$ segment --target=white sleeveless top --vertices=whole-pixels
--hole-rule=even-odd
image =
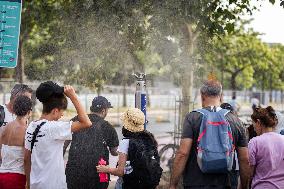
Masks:
[[[24,171],[24,148],[19,146],[10,146],[2,144],[1,155],[2,153],[2,163],[0,169],[0,173],[14,173],[25,174]]]

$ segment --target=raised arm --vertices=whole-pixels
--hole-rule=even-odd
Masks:
[[[77,132],[83,129],[91,127],[92,124],[87,115],[76,94],[74,89],[72,86],[66,85],[64,88],[64,92],[67,97],[69,97],[75,107],[76,110],[78,115],[78,121],[72,123],[71,130],[73,132]]]

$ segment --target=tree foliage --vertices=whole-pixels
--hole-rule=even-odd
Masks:
[[[230,34],[229,34],[221,38],[214,38],[211,49],[206,56],[207,61],[212,67],[216,67],[219,72],[224,74],[223,83],[230,85],[224,86],[231,89],[234,91],[244,89],[248,89],[254,86],[263,89],[279,89],[283,88],[283,81],[281,77],[283,61],[283,45],[270,46],[262,42],[258,38],[258,34],[250,30],[248,32],[242,29]]]

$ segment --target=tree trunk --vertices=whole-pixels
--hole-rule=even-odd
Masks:
[[[149,107],[151,107],[150,98],[149,91],[146,85],[146,93],[147,107],[151,108]]]
[[[3,76],[2,77],[3,73],[2,75],[3,72],[3,68],[0,68],[0,80]]]
[[[123,107],[127,107],[127,95],[126,84],[126,80],[123,80]]]
[[[281,90],[281,104],[283,104],[284,103],[283,98],[283,90]]]
[[[272,93],[272,89],[270,89],[269,94],[269,101],[271,104],[273,100]]]
[[[128,73],[125,63],[123,63],[123,68],[122,72],[123,76],[122,75],[123,79],[122,77],[123,92],[123,100],[122,105],[123,107],[127,107],[127,91],[126,89],[127,85]]]
[[[264,97],[265,83],[265,75],[263,72],[262,79],[262,92],[260,98],[260,103],[264,104]]]
[[[272,79],[271,74],[269,80],[270,80],[269,83],[270,92],[269,93],[269,101],[271,104],[273,100],[272,93],[273,88],[272,87]]]
[[[97,95],[100,96],[102,91],[102,87],[97,87]]]
[[[182,85],[181,83],[182,91],[182,95],[181,110],[181,120],[183,121],[185,117],[185,115],[189,112],[190,108],[190,104],[192,92],[192,88],[191,77],[192,77],[190,72],[188,69],[188,72],[184,72],[182,75]]]
[[[236,88],[237,90],[236,82],[236,78],[237,76],[234,72],[231,76],[231,82],[232,96],[236,96]]]
[[[221,74],[221,83],[223,87],[224,85],[224,71],[222,67]]]
[[[18,60],[17,65],[15,71],[16,71],[15,78],[17,82],[22,83],[24,82],[24,57],[23,50],[22,41],[20,37],[18,52]]]
[[[194,70],[193,59],[192,59],[194,52],[194,43],[197,36],[195,36],[193,32],[192,25],[190,24],[186,24],[183,32],[184,36],[184,43],[185,41],[184,47],[185,55],[184,57],[186,62],[184,63],[187,67],[184,67],[182,72],[181,75],[182,80],[181,84],[182,90],[182,113],[181,120],[183,121],[185,117],[185,116],[190,110],[190,103],[192,98],[193,88],[193,76]]]

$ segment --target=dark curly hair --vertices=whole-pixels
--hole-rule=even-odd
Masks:
[[[268,108],[261,108],[261,107],[253,109],[253,114],[251,116],[252,119],[255,123],[257,120],[261,120],[260,121],[264,127],[276,127],[278,120],[274,109],[270,106],[266,107]]]
[[[16,97],[15,101],[13,105],[13,108],[15,115],[20,116],[24,116],[28,114],[28,112],[32,110],[32,101],[29,97],[21,95],[17,97]]]

